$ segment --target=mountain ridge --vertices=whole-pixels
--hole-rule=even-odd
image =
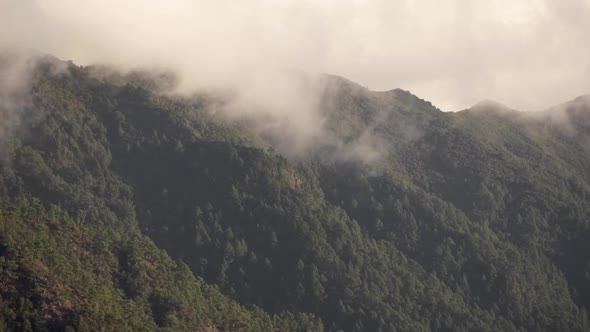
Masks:
[[[326,117],[325,129],[333,138],[298,158],[288,158],[258,139],[247,122],[229,122],[208,111],[206,102],[174,98],[151,91],[149,81],[114,84],[94,78],[88,68],[71,66],[68,75],[56,75],[49,67],[34,74],[31,105],[26,108],[21,124],[29,134],[12,133],[8,159],[0,173],[0,192],[2,199],[1,220],[7,231],[1,236],[2,280],[10,281],[0,286],[2,327],[9,329],[99,329],[98,323],[113,321],[109,327],[184,330],[214,329],[243,330],[379,330],[386,331],[513,330],[588,330],[588,257],[590,174],[589,153],[579,153],[589,132],[579,125],[574,136],[537,118],[482,112],[441,113],[431,104],[401,90],[379,93],[340,81],[329,87],[319,108]],[[80,293],[82,282],[74,277],[79,274],[94,284],[90,292]],[[85,312],[67,303],[78,303],[86,297]],[[182,297],[182,290],[191,289],[189,297]]]

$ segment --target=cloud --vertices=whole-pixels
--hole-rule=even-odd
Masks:
[[[209,1],[195,0],[0,0],[0,21],[4,23],[0,35],[0,49],[44,52],[82,64],[104,64],[124,70],[147,68],[173,71],[179,75],[178,92],[223,88],[234,91],[235,100],[225,109],[238,115],[256,114],[273,119],[259,124],[259,131],[266,133],[281,132],[290,149],[298,150],[322,137],[323,116],[316,110],[321,90],[314,79],[300,79],[298,70],[313,73],[326,72],[347,77],[374,90],[387,90],[397,87],[409,90],[444,110],[461,110],[483,99],[496,99],[516,109],[540,109],[588,92],[590,83],[590,0],[555,1],[551,0],[492,0],[483,2],[466,0],[324,0],[253,0],[246,3],[226,0]]]
[[[292,68],[343,75],[373,89],[384,90],[399,87],[410,90],[445,110],[460,110],[482,99],[491,98],[521,109],[538,109],[588,92],[590,78],[590,0],[555,1],[551,0],[496,0],[476,3],[468,0],[376,0],[304,1],[254,0],[247,3],[226,0],[214,1],[184,0],[86,0],[3,0],[0,5],[0,17],[5,28],[0,33],[0,46],[9,44],[42,51],[83,64],[102,63],[122,67],[164,67],[184,73],[183,88],[237,84],[247,86],[260,83],[259,77],[278,68]]]
[[[31,100],[29,93],[29,89],[31,77],[31,63],[28,58],[19,54],[9,53],[4,53],[0,54],[0,151],[0,161],[5,162],[6,151],[10,148],[10,139],[13,135],[14,131],[18,129],[21,121],[21,114],[24,108],[30,105]]]

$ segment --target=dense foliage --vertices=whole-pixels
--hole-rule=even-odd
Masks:
[[[106,127],[85,101],[74,94],[78,71],[73,70],[71,76],[55,76],[49,73],[54,64],[51,60],[40,64],[32,91],[33,103],[23,110],[23,125],[10,143],[8,159],[3,155],[0,185],[0,330],[31,331],[204,331],[227,330],[235,331],[323,330],[321,322],[312,316],[295,312],[281,312],[271,315],[254,306],[244,307],[222,294],[216,286],[209,285],[191,272],[187,265],[173,260],[140,231],[135,213],[133,190],[114,170]]]
[[[304,157],[287,159],[249,131],[247,122],[227,121],[207,111],[212,100],[204,96],[181,100],[156,95],[145,76],[96,75],[93,69],[70,66],[68,75],[51,74],[51,61],[40,64],[34,80],[31,104],[23,110],[23,129],[16,133],[0,177],[3,200],[0,217],[4,230],[0,239],[2,324],[18,329],[65,328],[100,330],[105,322],[122,330],[230,328],[240,330],[289,330],[404,331],[589,330],[590,279],[590,151],[590,111],[582,99],[552,111],[560,120],[548,114],[532,116],[508,110],[478,108],[449,115],[403,90],[374,93],[337,77],[326,77],[322,108],[331,142],[315,147]],[[371,159],[357,152],[372,146]]]

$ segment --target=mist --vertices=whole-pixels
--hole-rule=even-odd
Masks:
[[[9,140],[15,130],[19,127],[21,119],[21,113],[25,107],[29,106],[31,101],[29,91],[31,76],[31,69],[32,63],[28,57],[22,54],[18,54],[6,52],[0,55],[0,155],[0,161],[4,161],[6,155],[6,151],[10,148]]]
[[[182,74],[182,90],[233,84],[248,87],[267,79],[275,81],[277,70],[292,69],[339,74],[377,91],[401,87],[431,101],[443,110],[452,111],[463,109],[483,99],[494,99],[517,109],[531,110],[543,108],[587,93],[590,82],[590,0],[553,1],[549,0],[512,1],[498,0],[475,4],[468,0],[434,1],[393,0],[291,1],[254,0],[246,5],[230,1],[152,0],[102,1],[46,0],[1,0],[0,19],[5,27],[0,34],[0,45],[42,51],[79,64],[109,64],[120,68],[153,67],[171,69]]]
[[[189,94],[200,91],[232,90],[234,98],[223,110],[230,116],[262,116],[272,119],[260,125],[261,132],[282,132],[290,143],[289,149],[297,151],[322,138],[324,118],[317,109],[322,89],[316,74],[327,73],[344,76],[372,90],[387,90],[400,87],[430,101],[444,111],[459,111],[485,99],[496,100],[518,110],[539,110],[590,92],[590,0],[553,1],[547,0],[473,2],[468,0],[437,1],[433,0],[345,0],[337,1],[253,0],[246,4],[234,1],[154,0],[86,0],[0,0],[0,50],[24,53],[46,53],[83,65],[105,65],[124,71],[143,69],[174,72],[179,78],[174,93]],[[11,89],[5,89],[2,98],[6,104],[7,94],[15,95],[14,83],[27,80],[11,78]],[[3,115],[3,122],[17,121],[17,117]]]

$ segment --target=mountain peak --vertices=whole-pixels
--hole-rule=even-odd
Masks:
[[[559,110],[590,108],[590,94],[586,95],[583,95],[576,98],[572,100],[559,104],[553,106],[547,109],[547,111],[552,112]]]
[[[590,105],[590,94],[586,95],[584,95],[580,96],[573,100],[574,103],[581,103],[586,105]]]
[[[504,104],[494,100],[490,99],[485,99],[475,104],[470,108],[467,110],[482,112],[498,112],[502,113],[507,112],[511,112],[515,110],[511,108]]]

